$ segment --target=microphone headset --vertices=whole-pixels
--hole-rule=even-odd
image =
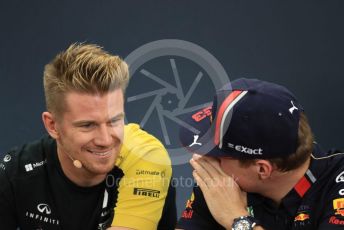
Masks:
[[[81,162],[81,161],[78,160],[73,158],[70,154],[65,151],[64,151],[68,157],[72,160],[74,167],[79,168],[77,169],[81,169],[83,166]]]
[[[75,160],[71,159],[73,160],[73,165],[77,168],[79,169],[82,168],[83,165],[82,164],[79,160]]]
[[[72,160],[74,167],[79,168],[77,169],[81,169],[83,167],[82,163],[78,160],[74,159],[67,151],[65,151],[64,147],[61,145],[61,149],[62,147],[64,150],[64,151],[68,157]]]
[[[72,160],[73,164],[76,168],[81,169],[83,165],[82,164],[80,161],[73,158],[67,153],[65,154]]]

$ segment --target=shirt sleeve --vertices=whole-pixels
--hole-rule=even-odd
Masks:
[[[164,206],[162,216],[159,222],[157,230],[174,230],[176,225],[177,218],[176,201],[176,191],[175,187],[171,182],[170,184]]]
[[[136,229],[146,229],[144,230],[156,229],[161,218],[168,191],[170,184],[172,173],[171,161],[166,150],[158,140],[144,131],[140,129],[138,125],[128,125],[125,130],[125,138],[119,159],[117,163],[118,167],[122,169],[124,175],[119,184],[117,201],[115,209],[115,213],[112,226],[118,226]]]
[[[323,214],[320,219],[319,222],[317,230],[336,230],[343,229],[344,227],[344,171],[343,171],[338,174],[338,175],[335,180],[335,183],[331,190],[327,194],[328,199],[325,200],[325,204],[324,208],[322,212]]]
[[[1,229],[16,229],[17,225],[16,220],[14,207],[15,207],[12,189],[8,177],[6,173],[6,164],[1,161],[0,162],[0,217]]]
[[[201,190],[196,184],[193,189],[193,193],[186,203],[186,207],[182,214],[181,218],[179,220],[177,225],[177,229],[194,230],[204,230],[225,229],[220,225],[218,224],[212,216],[207,206]]]

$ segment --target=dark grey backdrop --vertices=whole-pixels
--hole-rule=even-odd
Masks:
[[[150,1],[80,0],[76,1],[38,0],[27,1],[21,0],[1,0],[0,5],[0,127],[1,131],[0,152],[3,153],[11,147],[40,137],[44,132],[40,117],[44,107],[42,83],[42,73],[44,65],[59,51],[65,48],[72,42],[85,41],[99,44],[109,51],[124,57],[135,49],[148,42],[169,38],[186,40],[198,44],[214,55],[222,64],[232,79],[243,76],[255,77],[283,84],[295,92],[307,112],[317,140],[326,148],[334,146],[344,149],[343,132],[344,99],[342,91],[343,84],[344,38],[343,28],[344,16],[344,1],[246,1],[240,0],[228,1],[200,1],[192,0],[184,1],[170,0]],[[179,186],[178,191],[178,212],[179,216],[190,189]],[[175,177],[190,177],[190,167],[186,164],[174,167]],[[132,86],[131,93],[152,85],[147,80],[147,85],[137,84]],[[140,121],[140,113],[131,113],[129,121]],[[137,111],[144,111],[148,108],[143,105],[136,107]],[[206,85],[202,85],[200,91],[210,93]],[[149,130],[161,138],[158,130]],[[190,83],[192,80],[186,78],[195,75],[191,74],[183,77]],[[163,65],[159,65],[159,71],[164,70]]]

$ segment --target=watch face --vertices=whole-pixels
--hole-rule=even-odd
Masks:
[[[234,224],[232,229],[235,230],[252,230],[252,225],[248,220],[242,219],[243,220],[239,220]]]

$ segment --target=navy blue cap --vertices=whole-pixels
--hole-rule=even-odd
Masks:
[[[213,105],[191,114],[186,115],[182,120],[188,125],[180,128],[180,141],[189,151],[217,157],[224,156],[237,158],[266,159],[279,157],[283,157],[296,152],[298,145],[298,132],[300,113],[304,110],[298,102],[295,96],[285,87],[272,83],[255,79],[248,79],[242,78],[234,81],[218,90],[213,102]]]

